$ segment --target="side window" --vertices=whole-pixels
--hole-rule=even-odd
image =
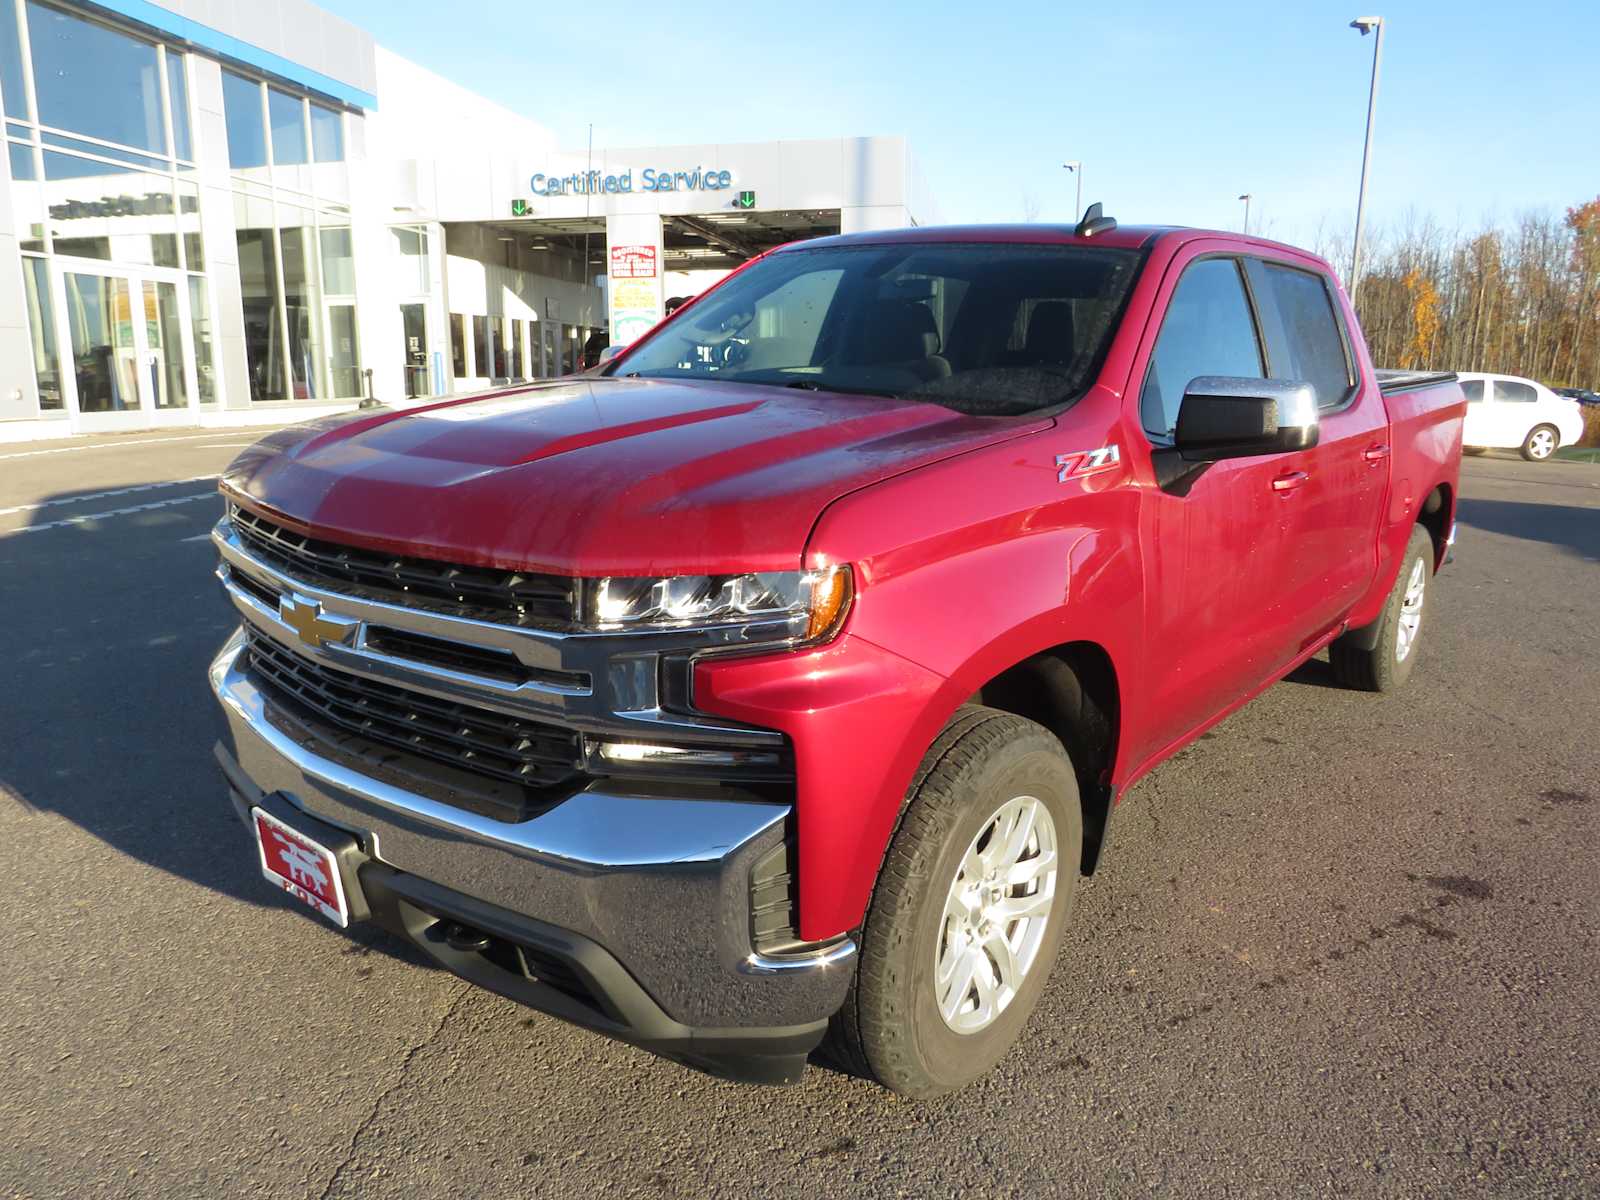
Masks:
[[[1525,403],[1536,403],[1538,399],[1536,389],[1529,384],[1505,380],[1494,381],[1495,399],[1502,402]]]
[[[1482,379],[1462,380],[1460,387],[1468,403],[1479,403],[1485,399],[1485,383]]]
[[[1171,297],[1141,393],[1141,411],[1144,428],[1155,438],[1170,439],[1176,427],[1179,403],[1190,380],[1208,375],[1263,378],[1263,361],[1256,329],[1237,264],[1234,259],[1205,259],[1188,266]]]
[[[1280,365],[1274,361],[1274,376],[1312,384],[1319,409],[1337,408],[1348,399],[1353,380],[1333,305],[1323,278],[1316,273],[1268,263],[1265,271],[1286,337],[1289,362]]]

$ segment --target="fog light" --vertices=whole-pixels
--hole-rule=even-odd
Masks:
[[[752,766],[778,766],[781,756],[771,751],[751,751],[721,748],[677,746],[629,742],[601,742],[598,747],[599,757],[610,763],[629,764],[733,767]]]

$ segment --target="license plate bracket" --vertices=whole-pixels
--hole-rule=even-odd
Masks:
[[[266,879],[343,929],[350,924],[352,908],[336,850],[275,816],[262,807],[256,806],[249,811],[261,869]]]

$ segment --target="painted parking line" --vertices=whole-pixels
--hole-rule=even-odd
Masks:
[[[0,516],[13,515],[61,505],[85,503],[128,494],[216,479],[218,474],[212,473],[177,479],[130,486],[93,493],[61,497],[29,504],[0,508]]]
[[[220,435],[212,433],[174,437],[152,438],[137,438],[126,441],[108,442],[84,446],[65,446],[0,455],[0,461],[26,458],[49,455],[118,448],[132,448],[151,445],[214,439]]]
[[[85,525],[108,518],[150,511],[200,500],[215,500],[219,498],[213,489],[203,492],[76,516],[56,521],[27,526],[13,530],[0,531],[0,539],[35,532]]]

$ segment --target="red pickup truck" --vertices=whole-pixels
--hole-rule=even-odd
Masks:
[[[545,1012],[722,1076],[793,1083],[824,1039],[834,1061],[908,1095],[933,1096],[979,1077],[1016,1041],[1053,965],[1079,880],[1102,859],[1116,801],[1143,774],[1308,658],[1327,649],[1338,680],[1380,692],[1402,683],[1415,665],[1432,580],[1452,540],[1465,401],[1453,377],[1375,374],[1349,303],[1324,261],[1286,245],[1211,231],[1118,227],[1094,208],[1077,227],[936,228],[849,235],[793,244],[755,259],[589,375],[394,411],[355,414],[268,436],[224,473],[219,576],[244,621],[209,672],[227,724],[216,753],[266,878],[339,924],[377,921],[462,977]]]

